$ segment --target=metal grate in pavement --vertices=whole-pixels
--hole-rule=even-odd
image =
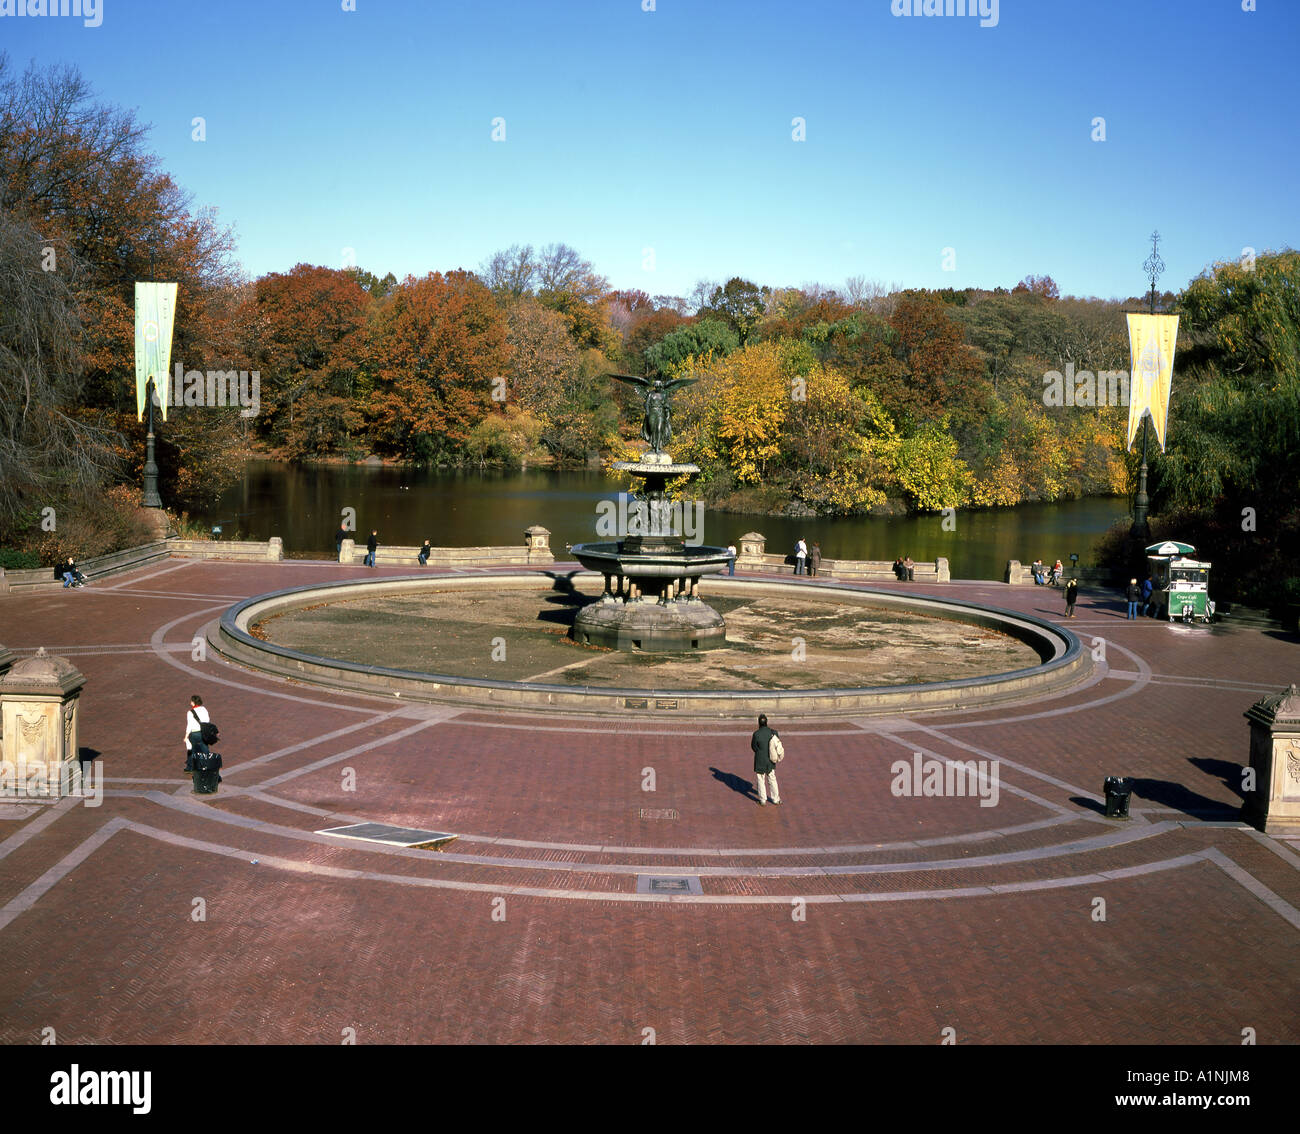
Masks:
[[[373,822],[368,822],[316,831],[320,834],[377,842],[395,846],[418,849],[440,849],[459,836],[452,833],[423,830]]]
[[[668,808],[639,808],[639,817],[644,820],[675,820],[679,818],[679,814],[676,809]]]
[[[683,875],[665,876],[637,875],[637,894],[690,894],[703,895],[699,877]]]

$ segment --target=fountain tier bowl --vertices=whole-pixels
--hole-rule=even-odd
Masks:
[[[579,544],[570,551],[585,568],[603,574],[606,586],[599,602],[586,607],[577,614],[572,630],[573,639],[582,644],[648,652],[685,652],[726,646],[725,625],[721,615],[699,598],[698,585],[701,575],[719,573],[727,567],[730,557],[726,548],[686,546],[678,536],[651,535],[627,538],[617,542]]]
[[[648,535],[640,537],[632,537],[616,542],[587,543],[575,545],[569,550],[584,568],[610,576],[635,577],[639,579],[684,579],[719,573],[727,569],[730,557],[726,548],[684,545],[679,538]]]

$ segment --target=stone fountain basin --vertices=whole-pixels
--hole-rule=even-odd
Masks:
[[[618,542],[574,544],[570,552],[584,568],[604,574],[632,577],[682,578],[723,572],[727,569],[730,557],[726,548],[702,546],[685,546],[679,549],[654,552],[622,552]]]

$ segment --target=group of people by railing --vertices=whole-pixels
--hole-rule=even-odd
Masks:
[[[1046,567],[1040,559],[1036,559],[1031,566],[1031,572],[1037,585],[1059,586],[1063,578],[1063,562],[1058,558],[1050,568]]]

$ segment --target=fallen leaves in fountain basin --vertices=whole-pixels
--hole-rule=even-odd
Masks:
[[[599,598],[599,582],[581,578],[574,587],[506,586],[489,594],[481,589],[445,590],[340,601],[289,611],[258,622],[251,632],[275,644],[330,658],[425,673],[596,688],[762,690],[885,686],[978,677],[1037,666],[1037,652],[1012,637],[953,619],[897,610],[829,592],[812,592],[807,600],[783,595],[726,595],[723,587],[706,591],[703,598],[726,618],[728,647],[691,654],[646,654],[579,646],[566,636],[578,608]]]

